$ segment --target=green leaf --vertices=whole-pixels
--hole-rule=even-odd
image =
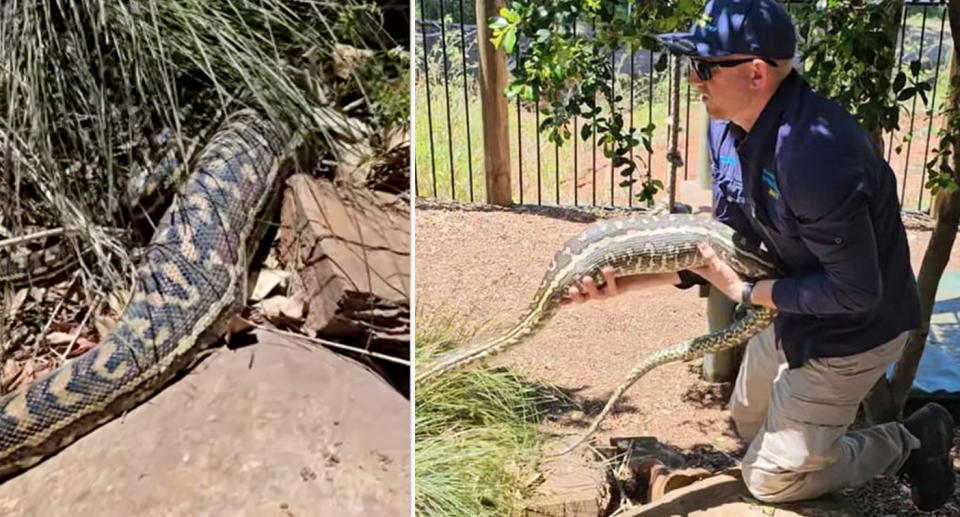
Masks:
[[[585,141],[588,140],[592,133],[591,126],[587,124],[586,124],[581,127],[581,139]]]
[[[905,85],[906,81],[906,75],[904,72],[900,71],[897,75],[894,81],[893,86],[893,90],[895,93],[900,91]]]
[[[495,31],[493,36],[490,40],[491,44],[497,49],[501,48],[501,44],[504,38],[505,32],[501,31]]]
[[[905,87],[898,95],[896,100],[901,101],[907,100],[911,98],[915,95],[915,91],[916,91],[914,87]]]
[[[921,68],[921,63],[920,59],[915,60],[911,61],[910,65],[910,69],[913,76],[916,77],[918,76]]]
[[[504,51],[508,54],[513,53],[514,47],[516,43],[516,30],[514,26],[506,30],[503,42]]]
[[[661,52],[654,68],[658,72],[663,72],[667,68],[668,64],[668,52]]]

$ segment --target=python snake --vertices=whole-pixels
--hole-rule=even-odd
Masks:
[[[200,353],[224,335],[229,317],[241,310],[246,298],[246,274],[252,252],[265,230],[260,218],[273,205],[289,160],[302,140],[283,125],[267,121],[249,109],[231,115],[197,157],[195,171],[160,220],[137,273],[138,281],[131,299],[114,330],[93,349],[71,360],[29,385],[0,398],[0,478],[12,476],[65,447],[79,437],[146,400],[195,361]]]
[[[720,258],[742,276],[756,279],[773,278],[777,268],[767,252],[748,245],[744,238],[722,223],[691,215],[673,214],[665,216],[634,216],[609,220],[590,226],[579,235],[569,240],[556,255],[529,307],[518,323],[503,334],[480,345],[452,351],[432,362],[416,374],[416,383],[423,383],[450,371],[489,357],[520,343],[540,329],[555,315],[570,287],[578,284],[584,276],[589,276],[600,286],[603,282],[602,268],[612,266],[616,276],[674,272],[703,266],[704,260],[698,249],[698,242],[708,242]],[[776,315],[776,311],[763,307],[754,307],[744,317],[725,329],[688,340],[653,354],[643,360],[614,391],[603,410],[577,442],[560,453],[565,454],[581,444],[593,434],[625,391],[645,374],[657,366],[680,360],[688,361],[710,352],[716,352],[739,345],[768,326]]]

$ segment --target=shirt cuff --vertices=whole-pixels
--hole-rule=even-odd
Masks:
[[[708,282],[700,276],[687,270],[682,270],[677,272],[677,273],[681,280],[679,284],[674,284],[674,286],[680,289],[688,289],[695,285],[704,285]]]

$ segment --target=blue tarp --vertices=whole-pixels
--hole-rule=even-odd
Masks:
[[[930,333],[919,366],[916,378],[912,387],[911,395],[922,398],[960,399],[960,271],[944,272],[938,288],[931,323]],[[888,372],[888,378],[893,370],[892,365]]]

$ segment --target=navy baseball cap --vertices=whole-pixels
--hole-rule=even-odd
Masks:
[[[710,17],[704,25],[695,22],[689,32],[661,34],[660,39],[672,52],[683,55],[705,57],[721,57],[734,54],[744,54],[773,59],[789,59],[794,57],[796,42],[796,30],[790,15],[774,0],[712,0],[705,6],[705,12]]]

